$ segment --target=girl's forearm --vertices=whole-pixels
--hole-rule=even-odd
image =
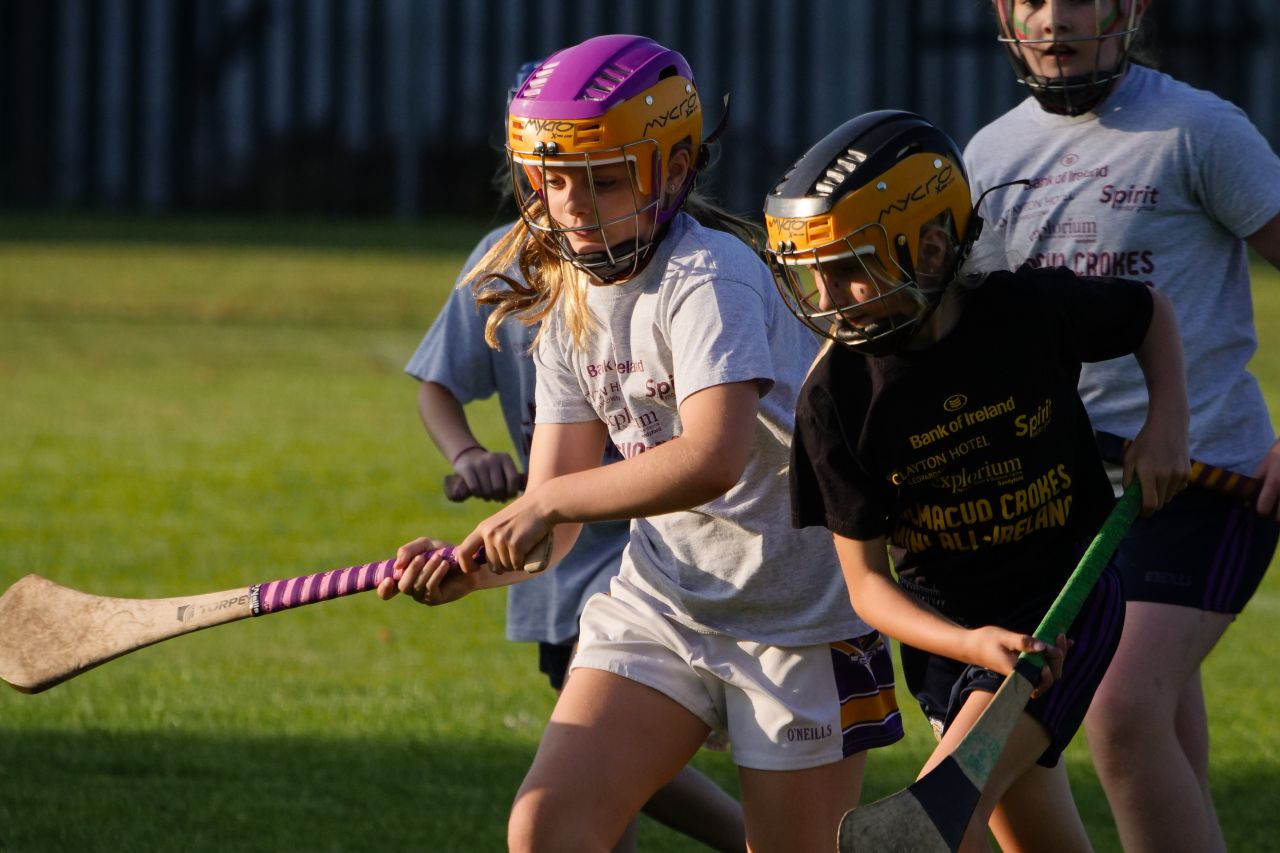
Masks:
[[[876,573],[868,573],[852,583],[846,574],[851,602],[863,620],[877,630],[901,642],[927,652],[960,659],[968,634],[967,630],[904,592],[892,578]]]
[[[637,456],[605,466],[555,477],[540,484],[525,495],[538,503],[546,517],[554,523],[603,521],[643,517],[688,509],[719,497],[736,483],[741,474],[706,461],[709,452],[690,439],[680,438],[651,449]]]
[[[420,384],[418,396],[418,407],[421,420],[429,436],[446,460],[452,463],[460,453],[469,447],[480,446],[469,425],[464,408],[447,388],[433,382],[427,381]]]

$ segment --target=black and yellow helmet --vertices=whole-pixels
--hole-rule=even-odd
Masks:
[[[878,111],[861,115],[838,127],[801,156],[766,198],[764,210],[769,240],[766,253],[780,292],[795,315],[817,333],[871,355],[895,351],[906,344],[933,310],[975,238],[979,221],[974,214],[962,155],[953,140],[920,115],[902,111]],[[816,278],[830,281],[835,269],[855,265],[875,287],[876,296],[851,307],[821,308]]]

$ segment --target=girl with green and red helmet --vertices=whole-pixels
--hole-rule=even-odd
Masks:
[[[1190,454],[1196,460],[1265,480],[1259,499],[1248,505],[1193,485],[1161,511],[1133,526],[1119,550],[1128,604],[1122,645],[1085,721],[1091,751],[1125,850],[1223,850],[1226,846],[1210,787],[1209,725],[1200,667],[1253,595],[1272,561],[1280,533],[1280,448],[1261,387],[1248,368],[1259,342],[1253,315],[1249,252],[1280,269],[1280,159],[1242,109],[1157,70],[1142,51],[1140,26],[1149,0],[996,0],[999,34],[1031,96],[977,132],[965,150],[975,196],[1012,179],[1028,179],[1028,189],[992,191],[986,203],[987,226],[973,253],[974,267],[1066,266],[1080,273],[1137,277],[1168,297],[1176,314],[1185,350],[1190,411]],[[1130,358],[1085,366],[1079,388],[1101,443],[1135,438],[1145,403],[1140,369]],[[1129,478],[1133,452],[1114,458],[1114,477]]]

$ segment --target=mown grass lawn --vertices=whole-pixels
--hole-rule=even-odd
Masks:
[[[31,570],[86,591],[131,598],[239,588],[253,582],[381,559],[415,534],[460,537],[485,513],[486,505],[449,505],[438,488],[447,467],[426,442],[414,407],[414,383],[400,372],[483,225],[436,223],[418,225],[127,220],[7,217],[0,227],[0,589]],[[496,850],[503,845],[506,812],[553,702],[530,646],[503,641],[503,595],[487,593],[439,610],[361,596],[208,631],[146,649],[37,696],[0,692],[0,850]],[[1233,850],[1280,850],[1280,819],[1273,802],[1280,773],[1280,656],[1268,638],[1280,612],[1280,577],[1273,573],[1207,668],[1218,807]],[[865,793],[873,799],[909,783],[930,745],[930,737],[903,691],[908,742],[872,756]],[[1255,284],[1263,342],[1256,369],[1271,399],[1280,405],[1280,347],[1268,338],[1280,325],[1280,277],[1260,274]],[[1082,741],[1067,754],[1077,796],[1099,849],[1119,849]],[[643,850],[693,850],[693,844],[645,820],[640,841]],[[696,763],[733,791],[736,777],[727,756],[705,752]],[[486,443],[504,443],[496,408],[480,406],[474,415]]]

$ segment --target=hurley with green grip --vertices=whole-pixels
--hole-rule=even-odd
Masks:
[[[1043,653],[1023,653],[981,716],[949,756],[903,791],[846,813],[839,827],[838,848],[841,853],[884,851],[920,853],[957,850],[987,782],[1018,719],[1039,679],[1045,660]],[[1033,636],[1049,646],[1072,624],[1141,508],[1141,489],[1136,477],[1123,494],[1035,631]]]
[[[1059,634],[1063,634],[1077,616],[1101,573],[1110,560],[1141,508],[1141,489],[1136,477],[1118,501],[1036,630],[1033,636],[1049,645],[1054,645]],[[1041,653],[1023,653],[1020,658],[1034,664],[1037,679],[1045,661]]]

